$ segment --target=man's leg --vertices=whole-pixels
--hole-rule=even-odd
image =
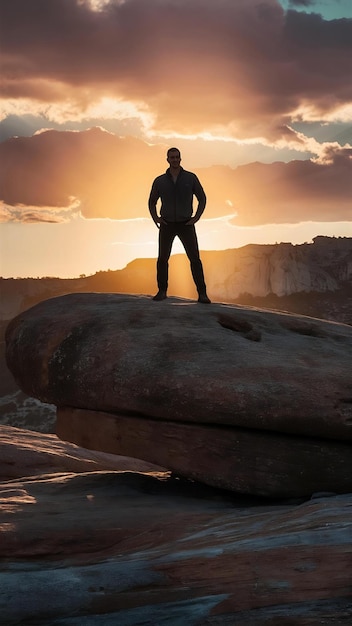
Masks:
[[[168,286],[168,263],[171,252],[173,241],[175,237],[175,227],[171,224],[160,224],[159,235],[159,250],[157,264],[157,282],[159,291],[153,299],[160,300],[165,299]]]
[[[184,247],[190,262],[192,275],[198,292],[200,302],[211,303],[206,293],[206,288],[202,263],[200,257],[197,237],[195,227],[194,225],[181,225],[179,228],[177,233]]]

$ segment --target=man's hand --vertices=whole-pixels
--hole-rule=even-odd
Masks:
[[[186,222],[186,225],[193,225],[197,222],[199,218],[198,218],[194,216],[190,220]]]
[[[158,216],[155,218],[153,218],[155,225],[156,223],[157,228],[160,228],[160,224],[166,224],[165,220],[162,218]]]

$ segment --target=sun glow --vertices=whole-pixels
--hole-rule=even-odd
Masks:
[[[84,112],[84,116],[93,119],[110,119],[115,118],[119,119],[134,118],[138,118],[142,121],[143,125],[146,129],[150,128],[154,121],[154,117],[145,103],[128,101],[111,97],[102,97],[101,99],[87,107]]]
[[[100,12],[104,10],[105,6],[110,4],[112,0],[78,0],[78,3],[82,5],[86,5],[94,12]],[[114,4],[119,5],[123,5],[128,0],[114,0]]]
[[[39,275],[75,276],[109,268],[120,268],[138,256],[157,256],[158,232],[148,212],[148,199],[153,179],[166,170],[166,148],[175,144],[182,153],[182,166],[198,175],[207,196],[207,207],[197,227],[201,249],[217,249],[284,240],[297,243],[320,234],[351,236],[352,99],[347,78],[351,73],[351,0],[279,0],[288,10],[286,15],[276,0],[269,0],[264,11],[262,0],[230,2],[151,0],[62,0],[42,4],[40,12],[32,11],[27,1],[0,3],[4,65],[0,106],[0,259],[4,276]],[[175,243],[174,253],[184,251]]]

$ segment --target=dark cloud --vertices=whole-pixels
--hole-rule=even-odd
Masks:
[[[346,79],[352,72],[352,20],[345,19],[325,21],[318,15],[289,11],[285,13],[276,0],[196,0],[130,0],[109,3],[100,11],[93,11],[89,3],[76,0],[12,0],[0,4],[2,32],[3,96],[15,98],[35,98],[44,102],[64,102],[71,98],[82,111],[94,100],[107,95],[145,103],[155,116],[155,125],[158,130],[192,133],[232,124],[232,133],[238,137],[265,137],[274,140],[282,138],[282,128],[289,124],[292,112],[307,103],[323,115],[352,100],[352,82]]]
[[[327,55],[330,54],[336,55],[343,60],[344,54],[351,50],[352,19],[343,18],[327,21],[320,15],[314,13],[308,14],[302,12],[288,11],[285,24],[284,33],[284,37],[287,50],[297,49],[297,59],[298,57],[298,50],[301,45],[307,51],[312,50],[316,53]]]
[[[97,128],[82,132],[64,132],[50,131],[28,138],[11,139],[0,144],[0,198],[18,220],[50,221],[48,207],[52,207],[52,221],[67,219],[79,208],[85,218],[106,218],[125,219],[149,216],[147,202],[152,179],[166,169],[166,147],[149,146],[138,139],[117,137]],[[296,223],[302,221],[337,221],[350,219],[352,206],[352,149],[327,145],[320,162],[300,161],[267,164],[253,163],[232,169],[220,166],[196,170],[209,197],[205,217],[214,218],[237,212],[236,225],[250,226],[271,223]],[[183,164],[186,169],[191,169],[187,163],[187,155],[183,154]],[[33,206],[38,207],[33,217]],[[41,218],[40,206],[43,210]]]
[[[294,8],[296,7],[300,8],[301,7],[312,7],[316,4],[315,0],[289,0],[289,6]]]

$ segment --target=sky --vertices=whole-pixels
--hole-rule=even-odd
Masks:
[[[109,269],[120,269],[135,258],[156,257],[158,232],[150,217],[147,204],[152,180],[167,169],[166,150],[173,145],[181,150],[183,167],[197,174],[207,194],[207,207],[196,227],[201,250],[237,248],[250,243],[310,242],[316,236],[352,237],[352,0],[101,0],[1,0],[0,7],[1,74],[0,107],[0,275],[4,277],[74,277]],[[175,241],[173,253],[182,251],[181,245]]]

